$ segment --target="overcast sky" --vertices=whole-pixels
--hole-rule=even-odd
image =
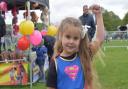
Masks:
[[[82,10],[83,5],[86,4],[90,6],[90,5],[94,4],[98,4],[109,11],[112,11],[122,19],[126,13],[127,11],[128,13],[128,0],[49,0],[50,4],[50,21],[53,23],[58,23],[64,18],[68,16],[70,16],[78,18],[83,13]],[[8,11],[8,14],[6,16],[6,21],[7,23],[11,23],[11,17],[12,19],[11,13],[10,15]],[[23,18],[23,14],[22,13],[24,12],[20,12],[19,16],[18,14],[19,19],[19,23]],[[36,12],[39,13],[38,15],[40,15],[41,12],[39,11]]]

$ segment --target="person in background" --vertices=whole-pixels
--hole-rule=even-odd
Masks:
[[[79,20],[72,17],[68,17],[63,20],[62,21],[59,27],[58,32],[56,39],[56,41],[54,47],[54,52],[53,59],[50,64],[48,75],[47,85],[48,89],[96,89],[93,87],[93,83],[92,66],[92,59],[102,44],[104,40],[105,36],[104,26],[103,19],[100,6],[96,5],[93,5],[93,10],[96,16],[97,25],[97,29],[96,36],[95,40],[89,41],[86,31],[86,29],[83,29],[81,22]]]
[[[1,49],[2,44],[1,40],[3,39],[1,39],[5,34],[6,36],[6,24],[4,18],[3,19],[2,15],[0,15],[0,53],[1,55],[2,47]],[[1,57],[0,55],[0,60],[2,60]]]
[[[93,16],[89,11],[89,9],[88,5],[84,5],[83,8],[83,16],[82,14],[79,18],[82,23],[82,25],[87,27],[88,28],[88,32],[89,40],[91,41],[94,36],[96,29],[95,22]]]
[[[30,15],[31,15],[31,20],[34,24],[35,28],[35,30],[38,30],[38,25],[37,27],[38,22],[37,24],[39,18],[36,13],[37,12],[32,11]]]
[[[40,71],[39,73],[40,77],[40,81],[43,82],[47,81],[45,79],[45,77],[44,66],[46,58],[48,58],[47,55],[48,57],[47,53],[47,49],[43,43],[44,42],[40,43],[40,45],[36,46],[35,46],[31,49],[34,51],[36,51],[37,58],[36,59],[36,63],[39,67]]]
[[[44,41],[44,45],[47,47],[48,51],[47,54],[48,52],[48,56],[49,64],[50,64],[51,59],[53,55],[54,48],[55,40],[56,40],[55,37],[46,35],[46,36],[43,37]]]
[[[42,10],[40,17],[41,20],[43,25],[43,29],[47,29],[47,28],[49,24],[49,18],[48,13],[49,15],[49,11],[48,7],[44,6],[46,7],[41,8],[41,12]]]

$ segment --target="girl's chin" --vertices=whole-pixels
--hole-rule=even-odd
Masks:
[[[70,55],[71,55],[77,52],[78,51],[65,51],[65,54]]]

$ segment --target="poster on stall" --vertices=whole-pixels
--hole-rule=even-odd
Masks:
[[[36,57],[36,53],[37,52],[34,51],[30,52],[30,57],[32,64],[32,82],[34,83],[38,81],[40,77],[39,74],[39,68],[37,64],[35,62],[37,55]]]
[[[28,72],[28,63],[26,62],[21,62],[17,61],[19,62],[5,63],[0,63],[0,85],[24,85],[28,84],[29,77]]]
[[[40,77],[39,74],[39,68],[36,64],[34,67],[33,65],[32,72],[33,76],[32,79],[33,84],[34,83],[38,81]]]

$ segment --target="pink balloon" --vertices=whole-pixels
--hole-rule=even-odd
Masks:
[[[7,3],[3,1],[0,3],[0,10],[5,11],[7,11]]]
[[[30,35],[30,42],[34,45],[36,46],[40,44],[42,40],[42,36],[40,32],[41,31],[36,30],[33,32],[34,33]]]
[[[47,30],[42,29],[44,30],[41,31],[41,35],[44,36],[47,34]]]

